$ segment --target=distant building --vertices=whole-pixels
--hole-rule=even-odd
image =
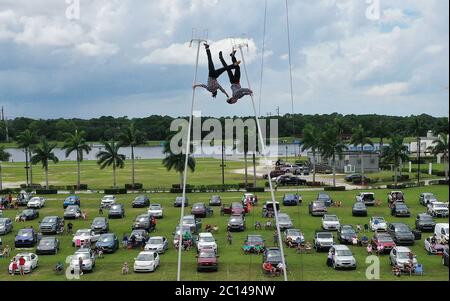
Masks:
[[[420,155],[423,156],[430,155],[430,152],[428,148],[434,145],[433,141],[434,141],[440,138],[435,136],[434,136],[432,131],[430,130],[429,130],[426,137],[421,137],[420,146]],[[418,150],[418,146],[417,141],[415,141],[410,143],[409,148],[410,152],[414,155],[414,154],[417,155]]]
[[[343,153],[341,158],[336,157],[336,173],[359,173],[361,170],[361,157],[360,152],[354,151],[347,151]],[[364,171],[368,173],[373,172],[379,172],[380,154],[376,152],[369,152],[365,151],[362,157],[364,161]],[[316,165],[327,166],[329,167],[328,172],[332,167],[332,158],[322,158],[321,154],[316,154]],[[313,162],[313,156],[312,152],[308,152],[308,158],[310,162]]]

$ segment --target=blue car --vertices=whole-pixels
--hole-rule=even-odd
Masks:
[[[300,196],[297,194],[285,194],[283,197],[283,205],[286,206],[296,206],[300,204],[302,200]]]
[[[69,206],[73,205],[77,205],[81,207],[80,198],[77,196],[76,196],[73,195],[66,198],[63,204],[63,208],[65,209]]]
[[[25,228],[27,229],[20,229],[18,233],[15,238],[15,248],[29,248],[34,247],[34,246],[37,242],[37,235],[36,233],[33,229],[29,228]]]
[[[322,201],[324,202],[326,207],[328,207],[332,206],[333,202],[334,202],[330,196],[327,194],[322,192],[318,194],[317,201]]]

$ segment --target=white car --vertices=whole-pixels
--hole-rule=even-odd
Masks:
[[[391,250],[389,259],[392,266],[396,265],[399,266],[403,266],[409,262],[409,255],[411,251],[408,247],[398,246],[396,246]],[[413,259],[413,265],[417,264],[417,260],[415,255]]]
[[[81,246],[86,243],[91,244],[97,241],[100,236],[99,234],[95,234],[94,230],[88,229],[79,229],[75,234],[72,240],[72,245],[77,247]]]
[[[421,205],[427,206],[431,203],[438,202],[438,200],[436,196],[432,193],[422,193],[419,198],[419,201]]]
[[[439,223],[435,225],[434,235],[435,234],[437,239],[441,241],[446,242],[448,245],[449,237],[449,223]]]
[[[341,268],[345,268],[356,269],[357,265],[356,259],[354,257],[351,251],[347,246],[343,245],[334,245],[329,249],[332,254],[333,263],[333,267],[335,270]]]
[[[8,271],[10,275],[14,272],[12,270],[13,262],[17,262],[17,266],[19,264],[19,260],[22,256],[25,260],[24,271],[26,273],[30,273],[35,269],[38,267],[38,257],[36,254],[32,253],[18,253],[13,259],[9,265]],[[21,272],[18,268],[15,272],[17,274]]]
[[[116,197],[113,195],[105,195],[101,200],[101,207],[105,208],[109,208],[116,203]]]
[[[161,254],[165,253],[165,252],[168,248],[168,241],[165,237],[159,236],[155,237],[150,237],[147,242],[144,248],[145,251],[152,251]]]
[[[362,202],[367,206],[371,206],[375,205],[375,194],[370,192],[363,192],[356,196],[356,201],[358,202]]]
[[[449,216],[449,212],[448,205],[442,202],[433,202],[428,205],[428,213],[434,217],[442,217],[444,218]]]
[[[375,216],[370,218],[370,226],[371,230],[375,232],[378,231],[382,231],[386,232],[387,230],[388,225],[384,217]]]
[[[148,215],[153,216],[156,218],[163,218],[163,206],[162,208],[161,204],[151,204],[149,207],[148,211]]]
[[[28,208],[32,208],[39,209],[45,206],[45,199],[42,197],[33,197],[28,201],[27,206]]]
[[[139,253],[139,254],[136,259],[135,257],[134,268],[134,272],[153,272],[159,267],[160,263],[160,257],[157,252],[149,251],[144,251]]]
[[[424,247],[426,251],[427,251],[429,255],[434,255],[443,254],[446,245],[442,243],[443,242],[437,239],[433,243],[433,236],[431,236],[424,240]]]
[[[200,233],[197,238],[196,242],[196,246],[198,251],[203,250],[214,250],[217,254],[217,244],[215,239],[212,234],[212,233],[207,232],[205,233]]]
[[[95,257],[91,252],[90,249],[79,249],[72,257],[71,255],[70,264],[70,270],[73,271],[79,270],[80,264],[80,257],[82,260],[81,272],[88,271],[93,271],[96,262]]]
[[[325,230],[337,230],[340,226],[340,222],[339,218],[335,215],[331,215],[325,214],[322,218],[322,228]]]

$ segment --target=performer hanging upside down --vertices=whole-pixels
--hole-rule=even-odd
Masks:
[[[240,84],[241,73],[239,63],[240,65],[240,61],[237,61],[236,56],[235,58],[236,51],[234,50],[230,55],[234,64],[236,66],[234,75],[231,70],[227,70],[229,77],[231,85],[231,88],[233,92],[233,96],[226,101],[230,104],[235,104],[238,100],[247,95],[253,95],[253,91],[247,88],[242,88]],[[228,66],[227,65],[223,57],[222,52],[220,52],[219,57],[221,61],[224,66]]]
[[[228,99],[229,96],[225,89],[223,89],[217,80],[225,71],[229,71],[236,68],[239,63],[234,64],[229,66],[226,65],[222,68],[216,70],[213,62],[211,52],[209,48],[209,45],[205,43],[204,46],[205,46],[208,59],[209,72],[208,81],[207,85],[201,84],[194,85],[194,89],[198,87],[201,87],[212,93],[212,97],[216,97],[218,93],[218,90],[225,94]]]

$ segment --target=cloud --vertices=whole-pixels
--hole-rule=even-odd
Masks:
[[[118,53],[119,49],[116,45],[103,42],[104,41],[98,41],[94,43],[92,43],[88,42],[76,45],[76,49],[81,53],[87,56],[109,56],[114,55]]]
[[[410,88],[409,83],[403,82],[399,82],[395,83],[391,83],[378,86],[371,87],[371,88],[367,90],[367,95],[372,96],[376,96],[380,97],[387,96],[396,96],[400,95],[405,94],[409,91]]]

